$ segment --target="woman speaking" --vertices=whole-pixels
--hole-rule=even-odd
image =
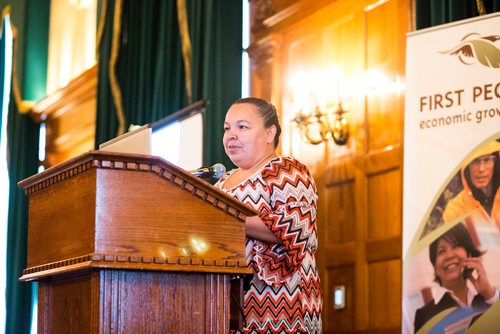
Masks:
[[[253,272],[253,276],[245,288],[244,301],[245,326],[242,333],[321,333],[321,321],[322,299],[315,257],[318,242],[316,221],[317,199],[317,190],[313,179],[305,166],[293,158],[278,156],[275,151],[278,144],[281,131],[275,107],[267,101],[256,98],[245,98],[237,101],[229,108],[225,118],[223,143],[226,154],[238,168],[229,172],[218,181],[216,186],[259,212],[258,216],[248,217],[245,224],[247,237],[246,248],[247,263]]]

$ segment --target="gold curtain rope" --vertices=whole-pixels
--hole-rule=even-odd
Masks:
[[[112,46],[110,58],[109,74],[110,80],[110,84],[114,102],[115,103],[117,119],[118,119],[118,126],[117,137],[125,132],[125,117],[123,109],[122,95],[120,87],[117,79],[116,72],[116,66],[119,54],[120,45],[121,24],[121,20],[122,8],[123,0],[116,0],[115,5],[114,12],[113,29]]]
[[[18,36],[17,29],[10,19],[10,25],[12,33],[13,38],[12,61],[12,80],[11,78],[12,85],[12,89],[14,97],[14,102],[16,106],[19,113],[27,113],[31,111],[35,103],[31,101],[26,101],[22,99],[19,87],[18,79],[17,66],[17,62]],[[11,10],[9,5],[2,10],[2,23],[4,20],[6,15],[10,15]],[[0,32],[3,34],[3,31]]]
[[[482,0],[476,0],[476,4],[478,12],[480,16],[486,14],[486,12],[484,4]]]
[[[7,6],[3,8],[2,13],[2,24],[0,26],[0,36],[2,36],[3,32],[3,21],[4,21],[6,16],[10,14],[10,5],[7,5]]]
[[[108,1],[107,0],[103,0],[102,3],[101,14],[99,20],[98,28],[96,36],[96,47],[95,51],[96,59],[98,58],[100,43],[101,45],[106,19],[106,14],[108,5]]]
[[[192,96],[191,73],[191,60],[192,48],[188,29],[188,25],[186,9],[186,0],[177,0],[177,12],[179,27],[180,34],[181,38],[182,52],[185,71],[186,90],[187,94],[188,104],[192,104]]]

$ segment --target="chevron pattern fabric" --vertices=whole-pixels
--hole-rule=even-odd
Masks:
[[[318,244],[316,220],[317,200],[317,190],[313,179],[306,167],[298,161],[289,157],[278,157],[272,161],[243,183],[231,189],[222,189],[245,204],[259,211],[261,219],[282,242],[281,244],[272,244],[247,237],[246,249],[247,263],[253,270],[254,275],[244,296],[244,307],[246,323],[243,333],[321,333],[321,323],[322,300],[319,276],[315,261],[315,252]],[[230,171],[215,185],[221,189],[225,181],[234,171]]]

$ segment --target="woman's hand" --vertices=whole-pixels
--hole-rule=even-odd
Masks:
[[[251,216],[246,218],[246,233],[249,237],[263,241],[267,242],[276,243],[282,243],[282,241],[276,237],[268,227],[262,221],[259,216]]]
[[[493,297],[496,292],[495,288],[493,288],[489,282],[485,269],[482,262],[480,258],[476,257],[470,257],[464,262],[465,266],[475,271],[475,276],[474,273],[468,278],[474,286],[477,292],[483,296],[487,300]]]

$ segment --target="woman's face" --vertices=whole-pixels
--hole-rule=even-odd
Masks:
[[[223,140],[224,148],[226,153],[236,166],[246,169],[251,167],[255,164],[274,151],[274,140],[275,126],[265,129],[263,120],[258,113],[257,107],[252,104],[246,103],[232,105],[226,115],[224,126],[224,135]]]
[[[463,247],[454,245],[445,239],[442,239],[438,241],[435,269],[436,274],[441,280],[442,286],[446,287],[450,285],[450,283],[455,283],[459,280],[463,280],[462,274],[464,266],[464,263],[467,259],[467,252]]]

